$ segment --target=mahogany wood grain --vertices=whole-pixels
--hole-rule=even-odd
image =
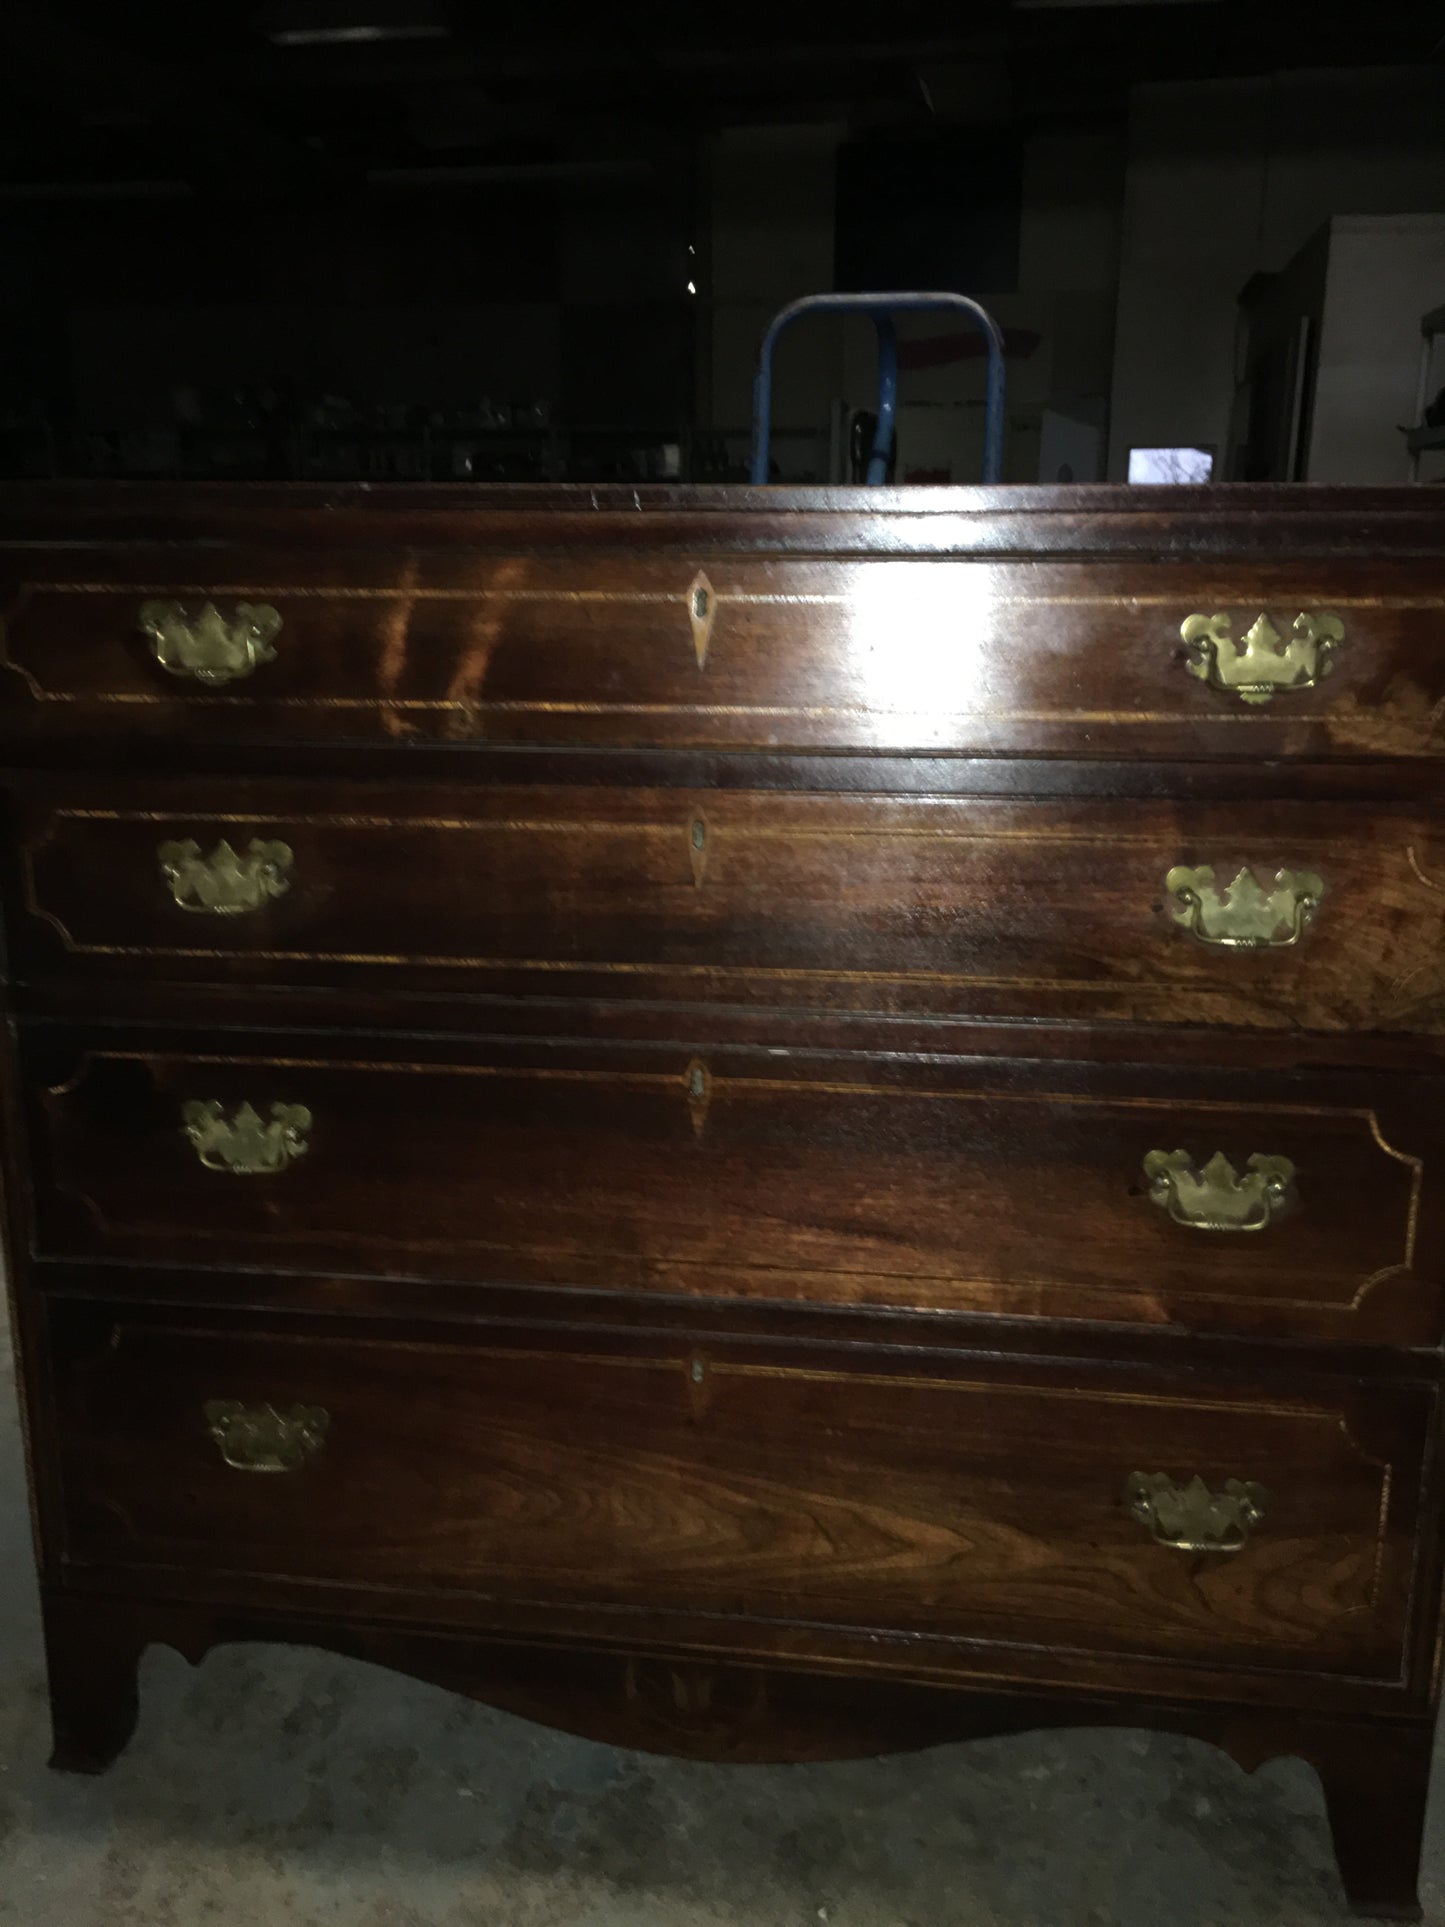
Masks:
[[[1165,1323],[1125,1325],[1016,1316],[997,1310],[949,1313],[872,1305],[768,1300],[530,1284],[507,1280],[434,1278],[401,1272],[366,1277],[353,1272],[184,1265],[42,1258],[29,1265],[35,1305],[53,1297],[89,1303],[103,1292],[106,1304],[166,1308],[171,1319],[224,1314],[269,1325],[278,1314],[292,1327],[338,1316],[446,1337],[473,1330],[499,1335],[566,1333],[576,1342],[600,1342],[613,1334],[666,1335],[705,1350],[725,1339],[747,1344],[766,1339],[797,1346],[887,1348],[927,1368],[934,1355],[965,1348],[997,1357],[1137,1367],[1169,1373],[1186,1355],[1192,1370],[1222,1382],[1284,1374],[1296,1390],[1317,1374],[1360,1377],[1376,1385],[1413,1382],[1431,1371],[1436,1353],[1384,1344],[1206,1331]]]
[[[319,797],[313,787],[197,784],[43,786],[22,795],[20,896],[11,913],[15,975],[215,977],[306,983],[389,981],[405,987],[680,999],[945,1013],[1348,1030],[1445,1028],[1445,817],[1436,803],[1361,811],[1351,803],[954,799],[624,789],[338,785]],[[1222,890],[1244,865],[1266,890],[1283,869],[1319,874],[1325,897],[1296,946],[1244,950],[1205,944],[1185,928],[1164,880],[1175,865],[1210,865]],[[177,904],[158,860],[164,845],[187,839],[209,856],[224,839],[243,854],[253,840],[285,842],[294,856],[286,893],[244,914],[213,915]]]
[[[103,1021],[201,1032],[232,1027],[241,1007],[251,1028],[270,1031],[313,1028],[323,1014],[328,1027],[361,1034],[423,1032],[432,1036],[642,1043],[709,1051],[731,1046],[803,1053],[840,1052],[885,1057],[959,1057],[1067,1059],[1100,1066],[1147,1062],[1164,1070],[1177,1064],[1227,1074],[1231,1065],[1250,1070],[1362,1070],[1425,1073],[1445,1060],[1445,1032],[1306,1032],[1292,1028],[1106,1024],[1037,1019],[985,1020],[965,1014],[877,1011],[596,995],[578,998],[407,990],[369,980],[308,986],[225,981],[218,970],[211,981],[112,974],[103,978]],[[9,1006],[22,1020],[86,1026],[97,1020],[97,981],[78,973],[15,982],[8,987]]]
[[[687,486],[514,486],[214,483],[0,483],[0,544],[104,542],[149,545],[158,566],[178,541],[225,548],[362,553],[388,540],[421,550],[566,555],[640,548],[670,552],[700,544],[727,554],[947,555],[1140,557],[1195,562],[1206,557],[1445,558],[1445,534],[1437,502],[1416,488],[1276,485],[887,488]]]
[[[5,1238],[60,1765],[97,1769],[126,1741],[141,1648],[277,1636],[362,1655],[600,1738],[717,1758],[822,1758],[1039,1724],[1125,1720],[1210,1737],[1246,1766],[1296,1751],[1320,1771],[1347,1893],[1357,1908],[1411,1918],[1440,1666],[1442,1143],[1445,518],[1423,490],[639,490],[0,485],[0,1092]],[[1181,932],[1162,897],[1171,864],[1318,870],[1326,894],[1297,949],[1223,955]],[[1334,614],[1345,632],[1318,685],[1251,705],[1189,673],[1180,622],[1219,612],[1234,625]],[[1152,1149],[1288,1156],[1296,1187],[1277,1223],[1244,1237],[1174,1224],[1147,1195],[1141,1160]],[[272,601],[283,617],[275,660],[216,690],[163,673],[136,626],[142,600]],[[1240,1552],[1190,1556],[1156,1544],[1120,1502],[1129,1471],[1258,1479],[1266,1514]],[[158,840],[290,843],[292,883],[253,920],[191,916],[164,894]],[[188,1097],[311,1108],[306,1155],[272,1178],[202,1170],[179,1124]],[[327,1405],[333,1429],[300,1472],[263,1477],[225,1467],[199,1408],[212,1396]]]
[[[1373,565],[1343,557],[1331,566],[1196,559],[1157,565],[920,560],[749,560],[723,551],[656,560],[638,542],[609,559],[519,553],[506,558],[428,557],[413,548],[287,558],[199,551],[157,574],[154,557],[122,551],[0,551],[0,607],[6,608],[0,717],[18,734],[124,731],[129,738],[165,737],[181,727],[196,741],[499,742],[1084,754],[1100,756],[1438,755],[1444,742],[1445,672],[1436,642],[1445,592],[1445,564],[1402,560],[1383,586]],[[1319,685],[1253,705],[1192,675],[1180,628],[1189,616],[1228,614],[1238,641],[1261,614],[1285,637],[1299,614],[1337,616],[1345,635]],[[190,608],[267,604],[282,617],[274,658],[225,688],[207,688],[162,670],[139,626],[140,609],[156,596]]]
[[[1268,1401],[1096,1371],[1063,1379],[1039,1369],[1002,1374],[966,1355],[922,1375],[881,1354],[820,1355],[808,1367],[659,1346],[578,1352],[547,1346],[426,1343],[379,1331],[308,1339],[286,1329],[181,1327],[120,1312],[98,1352],[92,1320],[56,1306],[56,1403],[67,1566],[223,1572],[232,1597],[274,1574],[326,1586],[467,1594],[477,1625],[487,1625],[493,1603],[645,1610],[682,1630],[694,1614],[747,1625],[806,1621],[816,1654],[830,1651],[830,1629],[926,1635],[937,1668],[1047,1644],[1067,1677],[1072,1651],[1405,1684],[1416,1497],[1431,1391],[1323,1386]],[[1160,1545],[1128,1510],[1124,1488],[1138,1470],[1189,1480],[1257,1479],[1267,1488],[1263,1518],[1241,1551],[1195,1554]],[[260,1475],[231,1467],[208,1432],[205,1405],[213,1399],[329,1414],[325,1441],[294,1471]]]
[[[1445,1226],[1434,1170],[1445,1153],[1445,1087],[1437,1080],[1184,1071],[1062,1063],[881,1059],[659,1048],[371,1039],[359,1058],[353,1040],[316,1034],[161,1035],[27,1032],[39,1253],[47,1257],[317,1267],[648,1291],[1262,1330],[1281,1335],[1428,1342],[1440,1332]],[[1150,1194],[1146,1157],[1182,1148],[1200,1167],[1219,1152],[1242,1174],[1252,1154],[1287,1157],[1296,1168],[1295,1196],[1264,1230],[1229,1234],[1178,1223]],[[312,1117],[305,1155],[281,1170],[249,1177],[203,1167],[183,1124],[191,1100],[238,1106],[304,1105]]]

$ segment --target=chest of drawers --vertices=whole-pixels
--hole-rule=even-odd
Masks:
[[[809,1760],[1054,1723],[1151,1724],[1212,1738],[1245,1765],[1296,1752],[1320,1772],[1348,1895],[1359,1910],[1411,1919],[1438,1684],[1445,1207],[1445,520],[1419,491],[421,491],[0,488],[0,872],[5,938],[5,1221],[59,1766],[98,1770],[128,1738],[141,1649],[271,1637],[355,1652],[585,1734],[702,1757]]]

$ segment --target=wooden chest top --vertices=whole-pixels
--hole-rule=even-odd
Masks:
[[[5,738],[26,755],[74,738],[163,750],[181,729],[193,747],[516,745],[1100,758],[1421,757],[1438,751],[1445,680],[1438,619],[1445,588],[1445,518],[1416,492],[1330,490],[481,490],[0,488],[0,594]]]

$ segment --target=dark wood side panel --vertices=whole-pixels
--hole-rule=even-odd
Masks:
[[[974,1060],[941,1061],[524,1041],[352,1040],[307,1034],[143,1037],[27,1026],[41,1256],[354,1271],[1079,1319],[1391,1342],[1432,1342],[1440,1330],[1442,1085],[1435,1079]],[[1219,1153],[1243,1180],[1253,1156],[1287,1158],[1295,1173],[1280,1208],[1253,1231],[1199,1229],[1187,1199],[1162,1195],[1144,1165],[1153,1151],[1186,1152],[1196,1172]],[[304,1149],[259,1175],[206,1167],[186,1127],[187,1103],[214,1103],[224,1137],[247,1105],[274,1139],[274,1106],[302,1107]]]
[[[387,983],[424,988],[707,1000],[793,1006],[1319,1029],[1435,1029],[1445,1016],[1445,840],[1438,806],[1283,801],[930,799],[544,786],[279,785],[258,782],[107,785],[34,782],[20,794],[21,869],[11,913],[13,974],[26,981],[57,973],[307,983]],[[1165,881],[1177,866],[1211,868],[1220,899],[1243,868],[1262,890],[1278,890],[1280,873],[1319,878],[1324,896],[1299,941],[1243,950],[1199,940]],[[164,864],[178,842],[206,858],[284,843],[281,892],[218,914],[191,892],[179,903]]]
[[[876,1630],[930,1641],[937,1666],[951,1645],[1017,1655],[1026,1674],[1046,1643],[1066,1676],[1070,1654],[1404,1683],[1423,1433],[1433,1394],[1422,1387],[1376,1390],[1315,1382],[1308,1391],[1239,1394],[1093,1369],[1067,1374],[956,1357],[927,1372],[884,1355],[719,1357],[668,1346],[598,1349],[468,1345],[173,1323],[64,1305],[53,1307],[67,1567],[207,1573],[222,1595],[274,1579],[384,1593],[466,1597],[474,1631],[524,1610],[646,1611],[654,1632],[705,1617],[746,1649],[750,1629],[806,1625],[815,1658],[838,1636]],[[1256,1480],[1259,1519],[1236,1551],[1185,1551],[1158,1542],[1131,1509],[1126,1489],[1134,1472],[1167,1473],[1176,1483]],[[312,1441],[285,1470],[257,1473],[248,1422],[269,1409],[294,1425],[304,1412]]]
[[[1114,757],[1438,756],[1445,678],[1437,643],[1445,564],[1400,559],[1382,584],[1375,562],[1228,562],[1205,556],[1166,564],[899,559],[753,558],[730,551],[724,516],[708,545],[686,555],[649,555],[643,524],[635,547],[609,555],[558,555],[540,517],[531,547],[503,557],[391,549],[303,554],[171,550],[166,558],[127,549],[0,551],[4,734],[16,745],[74,732],[164,739],[181,726],[199,742],[487,742],[1083,754]],[[1190,674],[1183,623],[1223,615],[1235,644],[1264,616],[1283,642],[1299,617],[1337,620],[1343,635],[1313,684],[1254,703]],[[229,621],[241,606],[272,608],[281,619],[273,656],[244,678],[211,688],[159,668],[138,620],[153,599],[179,602],[194,618],[208,601]]]

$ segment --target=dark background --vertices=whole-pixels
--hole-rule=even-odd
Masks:
[[[415,0],[279,0],[274,6],[11,1],[0,15],[0,473],[509,477],[734,476],[741,470],[752,345],[769,311],[815,287],[939,286],[990,297],[1015,332],[1010,468],[1035,480],[1044,410],[1064,408],[1103,435],[1119,397],[1118,328],[1144,297],[1152,342],[1179,342],[1179,386],[1188,388],[1196,301],[1175,284],[1140,298],[1129,257],[1160,124],[1177,129],[1183,170],[1253,143],[1262,179],[1291,156],[1340,145],[1339,113],[1239,90],[1281,75],[1357,77],[1344,113],[1395,160],[1389,182],[1358,169],[1362,212],[1445,207],[1412,128],[1445,127],[1440,10],[1430,7],[1281,8],[1192,3],[891,8],[884,27],[806,24],[794,10],[606,9],[580,25],[572,9],[497,9]],[[779,370],[785,458],[799,474],[825,474],[833,398],[867,399],[867,330],[788,349]],[[1219,218],[1259,226],[1253,270],[1272,271],[1307,234],[1278,232],[1219,175]],[[976,407],[977,369],[965,365],[910,392],[943,407]],[[1213,269],[1203,249],[1197,298],[1233,309],[1246,272]],[[1338,210],[1340,190],[1321,187],[1293,227]],[[1168,87],[1185,89],[1177,117],[1155,111]],[[1188,88],[1223,89],[1190,108]]]

